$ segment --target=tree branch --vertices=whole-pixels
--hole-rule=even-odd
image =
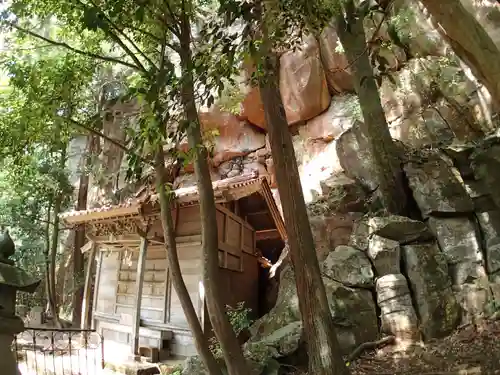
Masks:
[[[348,363],[353,361],[357,358],[366,350],[371,349],[375,349],[389,344],[393,344],[395,341],[395,336],[390,335],[392,336],[387,336],[375,341],[371,342],[365,342],[359,345],[352,353],[348,355],[347,359]]]
[[[127,26],[123,29],[129,29],[143,34],[144,35],[149,37],[156,41],[156,42],[161,43],[161,38],[156,36],[152,33],[134,26],[128,25],[130,26]]]
[[[71,118],[68,119],[68,121],[73,125],[80,128],[85,130],[109,142],[118,147],[127,153],[135,155],[142,161],[147,164],[153,165],[151,161],[146,159],[140,155],[136,154],[132,149],[123,144],[117,140],[110,137],[99,131],[94,129],[88,125]]]
[[[49,225],[49,226],[52,225],[53,227],[54,223],[51,221],[49,221],[44,219],[32,218],[32,220]],[[60,226],[58,230],[61,231],[73,229],[70,227],[62,227]]]
[[[149,58],[132,40],[129,36],[113,22],[97,5],[93,0],[92,5],[99,10],[101,14],[109,25],[125,38],[140,55],[153,67],[155,67],[155,64]],[[120,46],[134,61],[146,74],[148,72],[140,61],[135,55],[124,43],[119,37],[119,36],[109,30],[101,29],[103,32],[108,33],[110,37],[114,39]],[[84,3],[80,1],[81,5],[85,7],[87,6]]]
[[[64,42],[60,42],[47,38],[32,31],[24,28],[12,22],[4,21],[5,24],[10,26],[21,32],[29,35],[33,37],[46,42],[54,46],[60,47],[64,48],[81,55],[97,59],[122,65],[131,68],[135,70],[141,70],[138,66],[112,57],[104,56],[81,50],[71,46]]]
[[[326,71],[331,72],[329,73],[345,72],[357,62],[363,55],[369,51],[371,44],[375,41],[376,37],[387,17],[394,2],[394,0],[389,0],[382,18],[376,27],[371,37],[362,53],[358,55],[355,59],[342,68],[330,69]],[[343,25],[340,27],[347,27],[348,23],[342,14],[338,18],[340,22],[343,22]],[[347,5],[351,5],[350,1]]]
[[[168,12],[170,13],[171,21],[174,21],[176,17],[176,15],[173,11],[169,3],[169,0],[165,0],[164,2],[166,6]],[[169,26],[165,19],[165,22],[164,22],[167,28],[173,32],[176,36],[180,37],[181,31],[179,28],[175,28],[174,26]]]

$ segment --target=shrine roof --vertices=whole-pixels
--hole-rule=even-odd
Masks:
[[[152,211],[159,210],[158,194],[154,188],[149,186],[142,186],[133,197],[127,199],[122,203],[114,205],[105,205],[100,207],[83,210],[75,210],[63,213],[58,216],[68,225],[73,225],[103,219],[110,219],[129,216],[142,215],[146,209]],[[238,176],[219,180],[212,182],[215,198],[218,202],[238,200],[259,191],[262,183],[266,178],[259,175],[258,170]],[[179,188],[173,191],[176,203],[181,206],[196,205],[199,201],[199,193],[196,185],[192,186]]]

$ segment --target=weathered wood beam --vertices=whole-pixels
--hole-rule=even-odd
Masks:
[[[88,251],[92,251],[92,250],[95,245],[95,243],[94,242],[90,240],[85,245],[80,248],[80,250],[82,253],[86,253]]]
[[[97,246],[94,242],[90,242],[90,252],[88,258],[85,276],[85,280],[83,298],[82,304],[81,323],[81,329],[89,329],[91,325],[90,305],[92,288],[92,277],[96,254]],[[95,288],[95,294],[97,294],[97,284]]]
[[[99,287],[101,276],[102,269],[103,255],[103,251],[100,250],[98,245],[96,243],[96,251],[98,252],[98,256],[96,266],[96,277],[95,282],[93,299],[92,306],[92,311],[91,328],[94,329],[95,327],[95,320],[94,318],[95,312],[97,308],[98,299]]]
[[[270,229],[268,230],[263,230],[257,231],[255,232],[256,240],[256,241],[269,240],[274,240],[281,239],[281,235],[277,229]]]
[[[280,234],[281,238],[286,242],[287,236],[286,229],[282,215],[277,206],[273,196],[269,185],[266,179],[263,179],[261,183],[261,189],[260,191],[265,200],[267,204],[277,229]]]
[[[132,326],[132,334],[131,347],[132,353],[134,357],[139,356],[139,341],[140,319],[141,305],[145,270],[147,253],[148,245],[148,240],[144,236],[141,240],[141,244],[139,256],[138,261],[135,291],[134,297],[135,296],[133,317]]]
[[[270,215],[270,212],[267,210],[264,210],[260,211],[250,212],[246,213],[246,216],[257,216],[266,215]]]

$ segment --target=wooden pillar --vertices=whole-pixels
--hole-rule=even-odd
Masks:
[[[85,274],[85,281],[84,288],[82,305],[81,322],[81,329],[89,329],[91,324],[90,325],[91,317],[90,310],[91,302],[92,283],[93,267],[95,262],[95,258],[97,246],[93,241],[89,254]],[[96,275],[96,283],[94,287],[94,301],[96,300],[97,290],[98,275]],[[95,310],[95,304],[91,307]]]
[[[96,278],[94,284],[95,285],[92,306],[92,310],[91,329],[95,329],[95,323],[96,321],[94,317],[94,312],[97,311],[98,300],[101,275],[102,270],[103,256],[103,251],[98,247],[96,251],[97,251],[98,255],[97,254],[96,271]]]
[[[146,261],[148,242],[146,238],[142,236],[141,241],[139,256],[138,261],[135,292],[134,314],[133,312],[131,349],[134,356],[139,356],[139,340],[140,318],[142,296],[144,280],[144,276]]]

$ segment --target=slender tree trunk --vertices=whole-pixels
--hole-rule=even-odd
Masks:
[[[273,159],[275,167],[278,189],[280,196],[287,233],[290,255],[295,274],[299,306],[304,327],[309,357],[309,373],[316,375],[336,375],[349,374],[343,362],[321,274],[302,190],[295,154],[278,83],[279,65],[278,57],[274,54],[266,41],[265,27],[263,27],[264,45],[260,60],[264,73],[264,78],[259,83],[262,103],[263,103]]]
[[[50,287],[52,298],[51,308],[53,315],[54,322],[58,328],[61,328],[61,322],[58,313],[58,299],[56,293],[56,273],[57,253],[59,242],[59,226],[60,220],[59,215],[61,212],[63,197],[64,192],[58,191],[55,196],[54,201],[53,217],[54,216],[50,247],[50,279],[51,283]],[[67,152],[66,144],[61,145],[61,152],[59,164],[59,169],[61,170],[65,168]]]
[[[79,326],[81,322],[82,307],[84,287],[82,283],[84,275],[84,257],[80,249],[85,245],[85,225],[79,225],[75,230],[74,244],[73,249],[73,288],[74,292],[72,300],[72,322],[75,327]],[[88,169],[91,163],[90,152],[94,136],[90,133],[87,137],[87,142],[85,155],[82,157],[81,168],[76,209],[78,211],[87,209],[87,201],[89,182],[89,176]],[[93,258],[88,260],[92,262]]]
[[[80,329],[90,329],[91,325],[92,317],[92,309],[93,291],[95,287],[93,281],[93,277],[95,266],[95,260],[98,247],[94,242],[88,255],[85,274],[85,280],[82,307],[82,311],[79,315],[83,315],[80,324]]]
[[[174,224],[172,219],[171,208],[172,201],[166,190],[167,176],[164,154],[161,148],[157,151],[155,167],[156,177],[156,189],[159,196],[161,211],[161,219],[166,247],[168,264],[170,275],[175,290],[179,298],[183,310],[194,338],[196,349],[210,375],[222,375],[221,371],[209,348],[209,343],[204,333],[188,292],[187,288],[183,280],[177,252]]]
[[[48,201],[47,216],[47,220],[45,226],[45,244],[44,248],[45,270],[45,284],[47,301],[46,312],[50,313],[53,317],[55,314],[55,307],[54,300],[52,294],[50,272],[51,269],[50,264],[50,240],[51,236],[50,227],[52,223],[51,217],[52,205],[52,200]]]
[[[455,52],[471,69],[478,80],[484,84],[489,91],[495,103],[500,107],[500,65],[494,62],[500,61],[500,51],[486,31],[476,19],[464,6],[460,0],[421,0],[421,2],[427,9],[438,25],[438,29],[449,43]]]
[[[180,42],[181,48],[180,57],[183,76],[182,81],[181,99],[185,115],[189,123],[187,131],[189,147],[195,150],[194,167],[200,202],[200,216],[202,220],[202,238],[204,269],[204,284],[207,308],[214,332],[220,344],[224,357],[229,375],[250,375],[251,371],[246,362],[239,342],[227,315],[223,302],[223,296],[220,288],[218,246],[218,236],[215,201],[208,161],[208,154],[205,147],[200,147],[203,143],[201,133],[201,128],[195,101],[192,57],[191,50],[191,30],[186,8],[183,10]]]
[[[357,15],[353,0],[348,0],[345,6],[345,16],[341,12],[337,18],[336,26],[338,35],[347,57],[352,72],[355,90],[358,96],[364,120],[361,126],[361,131],[368,141],[376,172],[376,178],[378,185],[377,193],[384,207],[393,214],[404,214],[406,209],[406,194],[404,189],[403,174],[399,158],[392,138],[389,129],[381,102],[377,85],[366,47],[366,38],[363,23],[363,16]]]

